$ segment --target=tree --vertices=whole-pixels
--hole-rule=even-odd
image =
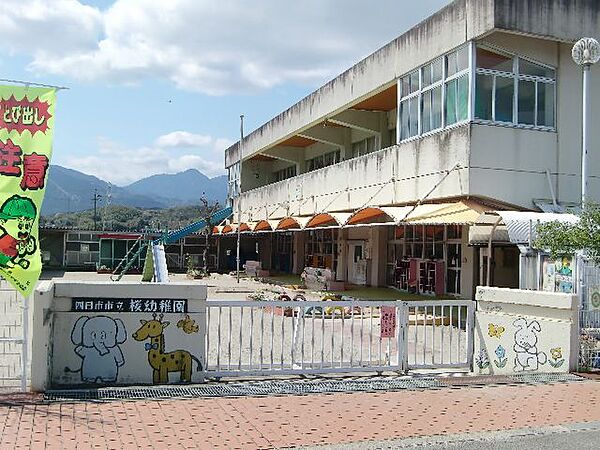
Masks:
[[[580,219],[577,223],[551,222],[540,224],[536,227],[537,233],[537,238],[535,242],[535,247],[539,249],[549,250],[553,258],[576,254],[574,253],[581,251],[596,264],[600,265],[600,206],[594,203],[586,203],[580,215]]]

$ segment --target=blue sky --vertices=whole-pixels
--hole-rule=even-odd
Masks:
[[[1,0],[0,5],[0,77],[67,86],[71,89],[59,93],[57,108],[53,163],[76,169],[120,185],[157,173],[172,173],[194,167],[210,176],[223,175],[223,149],[239,138],[239,114],[245,114],[246,133],[251,131],[317,88],[329,79],[400,34],[445,4],[449,0],[423,0],[419,2],[392,0],[304,0],[300,2],[269,0],[171,0],[167,2],[150,0]]]

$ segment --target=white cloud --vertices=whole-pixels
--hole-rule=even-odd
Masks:
[[[219,2],[212,0],[117,0],[107,9],[102,11],[82,4],[76,0],[2,0],[0,7],[0,50],[30,55],[29,69],[38,73],[53,73],[84,80],[124,83],[135,83],[147,78],[166,79],[183,89],[216,95],[234,92],[251,92],[288,82],[312,84],[320,83],[374,50],[450,0],[423,0],[409,3],[393,0],[366,1],[362,0],[306,0],[299,2],[264,0],[257,2],[234,0]]]
[[[156,174],[169,173],[175,173],[194,168],[210,177],[221,175],[225,173],[223,166],[223,149],[233,143],[226,139],[194,134],[183,131],[177,131],[159,137],[155,140],[155,144],[132,149],[123,146],[118,143],[104,137],[98,138],[98,149],[97,153],[81,157],[75,156],[68,157],[62,164],[87,174],[93,175],[117,185],[126,185],[145,177]]]
[[[159,137],[156,141],[156,145],[163,148],[174,147],[203,147],[213,143],[213,138],[206,135],[199,135],[184,131],[175,131]]]

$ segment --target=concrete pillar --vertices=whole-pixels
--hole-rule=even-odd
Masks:
[[[294,232],[293,235],[292,247],[293,257],[293,262],[292,273],[297,274],[301,274],[304,268],[305,262],[305,232]]]
[[[353,158],[352,149],[352,131],[349,127],[344,130],[344,145],[340,148],[341,152],[340,156],[342,161]]]
[[[380,129],[379,133],[380,139],[380,147],[381,149],[389,147],[391,145],[390,140],[390,135],[388,125],[389,125],[388,120],[388,113],[380,113]]]
[[[347,281],[347,268],[348,256],[347,254],[348,250],[347,246],[348,230],[346,229],[338,229],[338,245],[336,281]]]
[[[259,256],[261,264],[262,269],[271,270],[271,257],[273,245],[273,233],[265,233],[261,238],[257,240],[259,247]]]
[[[370,272],[368,281],[370,285],[376,287],[381,286],[385,286],[386,275],[387,249],[387,227],[379,226],[373,226],[375,227],[370,227],[371,237],[369,244],[371,249]]]
[[[478,277],[479,268],[477,262],[477,255],[478,249],[468,245],[469,226],[463,226],[462,231],[461,258],[461,288],[460,297],[467,299],[472,299],[474,298]]]

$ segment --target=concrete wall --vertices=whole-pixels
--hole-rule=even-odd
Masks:
[[[600,6],[596,0],[457,0],[383,47],[252,133],[244,140],[244,158],[264,149],[275,145],[296,133],[303,131],[393,84],[396,78],[469,40],[487,35],[495,29],[518,34],[565,42],[573,42],[584,35],[595,36],[600,28]],[[237,144],[226,151],[226,168],[238,161]]]
[[[157,355],[158,359],[179,360],[185,361],[192,354],[204,367],[204,334],[193,326],[206,321],[205,314],[206,286],[190,283],[155,283],[151,284],[120,282],[50,282],[42,282],[34,294],[33,309],[31,388],[35,391],[41,391],[54,386],[86,386],[136,384],[164,384],[165,380],[158,380],[150,363],[152,359],[151,349],[144,344],[152,345],[150,339],[137,340],[134,336],[137,330],[144,324],[140,321],[150,321],[155,319],[145,302],[155,299],[187,299],[188,313],[165,312],[162,321],[165,354]],[[111,300],[115,303],[124,299],[139,299],[145,312],[71,312],[72,298],[83,298],[87,301]],[[106,346],[88,346],[89,343],[77,341],[82,336],[89,336],[95,340],[102,333],[110,335],[117,329],[117,340],[108,339]],[[198,363],[194,360],[192,365],[191,381],[202,381],[203,372],[198,370]],[[166,373],[168,382],[179,381],[182,370]]]
[[[246,158],[262,149],[271,147],[293,135],[308,129],[326,118],[338,113],[394,84],[397,78],[442,54],[493,28],[493,0],[457,0],[386,45],[267,123],[247,136],[244,141],[243,157]],[[237,144],[226,151],[225,162],[227,168],[238,160]]]
[[[550,189],[545,171],[556,172],[557,141],[556,133],[507,127],[473,124],[472,128],[469,179],[469,193],[500,200],[527,208],[534,208],[532,199],[551,198]]]
[[[582,69],[573,62],[571,55],[572,44],[545,40],[501,32],[495,32],[484,38],[482,42],[557,68],[557,90],[556,133],[496,127],[474,126],[471,157],[472,172],[470,177],[472,184],[471,191],[477,193],[482,188],[481,195],[489,195],[486,185],[499,191],[497,198],[526,207],[532,207],[531,199],[552,199],[545,171],[549,169],[556,196],[560,202],[580,202],[582,97]],[[596,200],[600,199],[600,128],[591,126],[591,141],[588,158],[589,191]],[[592,67],[591,84],[591,117],[599,117],[600,111],[600,93],[600,64]],[[569,11],[573,4],[587,2],[567,2],[565,20],[570,20]],[[494,173],[481,167],[498,168]],[[597,36],[598,28],[590,35]],[[553,2],[535,2],[548,5]],[[596,2],[596,10],[600,9]]]
[[[510,289],[477,287],[477,310],[475,316],[474,370],[480,374],[511,375],[518,373],[534,373],[559,372],[566,373],[576,368],[578,354],[577,297],[572,295]]]
[[[583,36],[597,36],[600,25],[600,3],[596,0],[494,0],[494,20],[496,28],[534,35],[550,37],[559,40],[573,42]]]
[[[310,215],[323,211],[340,211],[360,208],[366,205],[384,205],[415,201],[425,196],[442,178],[447,170],[452,169],[457,163],[466,168],[468,164],[468,150],[470,143],[470,130],[469,125],[439,132],[424,138],[411,141],[366,155],[345,161],[341,163],[243,193],[241,197],[242,221],[252,221],[281,218],[290,215]],[[432,198],[459,196],[468,194],[469,183],[467,168],[452,172],[433,194]],[[237,220],[237,198],[234,202],[234,222]]]

